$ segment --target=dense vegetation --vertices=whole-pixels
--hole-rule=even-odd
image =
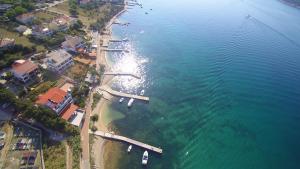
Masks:
[[[78,13],[77,8],[77,1],[75,0],[69,0],[69,11],[72,16],[77,16]]]
[[[0,50],[0,59],[1,57],[0,64],[0,69],[11,66],[12,63],[16,60],[21,59],[26,55],[30,54],[36,51],[36,48],[34,47],[28,48],[30,47],[25,47],[21,45],[16,45],[12,47],[5,50]]]
[[[33,101],[37,100],[38,96],[39,95],[46,92],[47,91],[51,88],[54,87],[55,83],[56,85],[56,81],[49,81],[42,83],[33,90],[28,93],[27,98],[28,98],[32,101]]]
[[[31,11],[35,8],[34,5],[34,1],[32,0],[21,0],[23,1],[17,0],[0,0],[0,4],[11,4],[12,6],[12,8],[5,12],[5,14],[3,15],[12,20],[16,17],[15,16],[25,13],[29,11]]]
[[[93,1],[84,5],[79,5],[77,0],[69,0],[67,5],[69,14],[75,17],[82,18],[86,26],[89,26],[90,29],[97,30],[103,29],[106,23],[116,14],[124,8],[124,3],[122,0],[118,3],[108,3],[101,1]]]
[[[0,103],[11,103],[18,113],[19,111],[20,113],[20,117],[24,118],[25,119],[33,119],[39,122],[45,126],[57,131],[64,132],[74,135],[80,134],[79,133],[78,129],[73,126],[69,124],[64,120],[59,117],[50,109],[45,107],[39,106],[35,106],[33,102],[27,99],[21,99],[16,97],[13,93],[6,89],[2,88],[0,88]]]
[[[81,153],[82,152],[81,143],[80,135],[76,135],[72,137],[71,137],[67,140],[68,144],[69,145],[70,145],[73,155],[72,162],[72,169],[80,169],[80,165],[79,161],[80,157],[79,156]]]
[[[48,48],[52,48],[55,47],[60,46],[63,41],[65,41],[65,33],[61,32],[56,32],[58,33],[54,33],[51,37],[39,38],[39,39],[32,36],[29,37],[30,41],[37,44],[41,44]]]
[[[59,169],[66,168],[66,154],[65,145],[64,147],[63,143],[57,143],[53,144],[46,142],[43,147],[43,151],[45,166],[45,168],[50,169]]]
[[[82,85],[74,87],[72,92],[73,100],[74,98],[74,103],[80,107],[83,108],[85,107],[85,104],[86,98],[89,92],[89,86],[85,85],[87,84],[82,84]]]
[[[120,11],[123,9],[123,6],[108,4],[106,4],[106,7],[104,11],[101,11],[105,14],[104,17],[99,17],[96,22],[91,24],[90,27],[90,29],[95,30],[99,30],[103,29],[106,23],[109,22],[110,19]]]
[[[96,107],[100,100],[102,96],[100,94],[96,93],[93,94],[93,98],[92,109],[94,109]]]

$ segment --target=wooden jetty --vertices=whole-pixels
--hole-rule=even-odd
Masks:
[[[105,91],[111,94],[112,95],[118,96],[121,97],[131,98],[144,101],[149,101],[149,97],[141,96],[130,94],[119,92],[111,89],[109,86],[105,85],[104,86],[100,86],[99,89],[103,91]]]
[[[138,79],[141,79],[141,77],[137,75],[130,73],[116,72],[105,72],[104,75],[108,75],[119,76],[131,76]]]
[[[138,141],[122,136],[116,135],[112,133],[109,133],[101,131],[92,132],[90,129],[89,132],[91,134],[93,134],[104,138],[111,139],[119,141],[126,142],[130,144],[135,145],[148,150],[161,154],[163,153],[163,150],[160,148],[155,147]]]
[[[105,51],[110,52],[124,52],[129,53],[129,50],[123,49],[104,49]]]

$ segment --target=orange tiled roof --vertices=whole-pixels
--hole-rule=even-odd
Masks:
[[[68,93],[64,91],[59,88],[56,87],[54,88],[49,89],[46,93],[38,97],[38,100],[36,102],[37,104],[41,104],[44,105],[49,101],[53,102],[54,104],[58,104],[62,102],[64,99],[64,98],[67,94]]]
[[[71,105],[64,109],[62,113],[61,112],[61,116],[63,119],[68,121],[72,115],[79,107],[77,105],[71,104]]]
[[[39,68],[38,67],[38,66],[32,62],[28,60],[16,60],[18,61],[14,61],[16,62],[12,64],[12,68],[16,73],[21,74],[29,73]]]

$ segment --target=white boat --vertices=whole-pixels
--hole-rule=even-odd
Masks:
[[[131,150],[132,148],[132,145],[129,145],[128,149],[127,150],[128,154]]]
[[[142,158],[142,163],[143,165],[147,165],[148,159],[148,153],[149,152],[145,151]]]
[[[145,90],[142,90],[140,93],[141,96],[143,96],[145,92]]]
[[[123,96],[121,99],[120,97],[119,103],[122,103],[124,100]]]
[[[134,100],[135,99],[131,98],[128,103],[128,107],[131,107]]]

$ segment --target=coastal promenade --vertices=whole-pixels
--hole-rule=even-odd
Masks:
[[[103,91],[105,91],[111,94],[112,95],[118,96],[121,97],[132,98],[144,101],[149,101],[149,97],[141,96],[130,94],[119,92],[112,89],[108,86],[106,85],[102,85],[104,86],[100,86],[99,89]]]
[[[141,77],[137,75],[130,73],[116,72],[105,72],[104,75],[108,75],[119,76],[131,76],[138,79],[141,79]]]
[[[103,137],[104,138],[111,139],[119,141],[126,142],[130,144],[132,144],[140,147],[157,153],[160,154],[164,153],[162,152],[164,151],[160,148],[155,147],[138,141],[122,136],[116,135],[112,133],[109,133],[101,131],[91,132],[93,131],[89,130],[89,133],[92,134]]]

